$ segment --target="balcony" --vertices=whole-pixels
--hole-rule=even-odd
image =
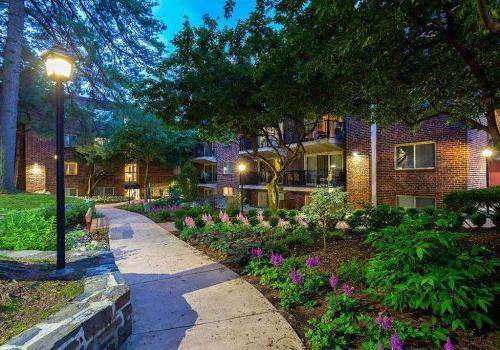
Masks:
[[[316,187],[320,186],[335,187],[345,187],[345,172],[338,170],[333,171],[323,170],[293,170],[291,171],[286,171],[280,178],[278,182],[279,185],[287,187]],[[242,178],[243,185],[265,185],[270,182],[272,175],[270,172],[251,172]]]
[[[213,163],[216,161],[215,156],[215,149],[213,144],[209,143],[201,143],[194,146],[193,154],[194,158],[193,161],[196,162],[204,164]]]
[[[316,124],[315,129],[304,138],[303,144],[306,151],[312,152],[324,152],[333,148],[337,148],[345,142],[344,122],[333,119],[323,119]],[[287,125],[284,132],[284,142],[291,147],[297,144],[301,136],[293,125]],[[259,136],[258,141],[259,152],[263,153],[268,152],[272,153],[271,144],[265,139]],[[240,140],[240,153],[248,153],[248,151],[252,149],[252,142],[249,138],[242,137]],[[305,128],[312,127],[313,123],[304,125]]]
[[[216,184],[217,182],[217,174],[216,172],[212,173],[208,172],[203,171],[205,172],[201,172],[199,178],[199,183],[202,184]]]

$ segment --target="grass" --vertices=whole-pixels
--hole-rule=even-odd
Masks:
[[[55,196],[47,194],[39,194],[31,193],[18,192],[14,193],[0,193],[0,213],[8,212],[14,210],[20,210],[33,209],[43,207],[50,205],[55,205]],[[81,200],[77,198],[69,197],[65,199],[67,203],[69,203]]]
[[[0,301],[0,336],[0,345],[17,335],[35,325],[60,310],[72,300],[84,292],[84,284],[82,280],[74,281],[0,281],[0,292],[8,291],[9,298],[5,301]]]

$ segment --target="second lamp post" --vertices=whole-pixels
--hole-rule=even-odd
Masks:
[[[243,174],[246,170],[247,169],[246,164],[242,163],[241,162],[238,166],[239,175],[240,189],[240,202],[241,212],[243,215],[243,187],[242,176]]]

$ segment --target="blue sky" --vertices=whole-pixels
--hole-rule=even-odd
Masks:
[[[164,21],[168,28],[163,33],[162,37],[167,46],[167,51],[170,51],[170,41],[173,37],[182,27],[184,20],[184,16],[188,16],[192,24],[196,25],[200,24],[204,15],[207,14],[214,18],[219,17],[219,24],[233,26],[237,20],[245,18],[255,5],[255,0],[237,0],[233,15],[228,21],[224,17],[224,8],[225,0],[158,0],[159,5],[153,9],[153,14]]]

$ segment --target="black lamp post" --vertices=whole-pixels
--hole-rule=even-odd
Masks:
[[[486,186],[488,189],[490,180],[489,177],[489,161],[493,154],[493,152],[490,148],[486,148],[482,151],[482,155],[485,159],[486,163]]]
[[[129,173],[128,175],[127,173],[128,181],[128,204],[130,207],[131,201],[131,179],[132,175]]]
[[[56,195],[57,203],[56,207],[57,217],[57,270],[63,270],[65,267],[65,200],[64,177],[64,95],[63,82],[70,80],[73,66],[73,59],[59,47],[43,52],[41,56],[45,62],[46,70],[48,77],[56,82],[56,178]]]
[[[240,189],[240,200],[241,212],[243,215],[243,187],[242,176],[243,174],[246,170],[246,164],[242,163],[241,162],[238,166],[239,175]]]

